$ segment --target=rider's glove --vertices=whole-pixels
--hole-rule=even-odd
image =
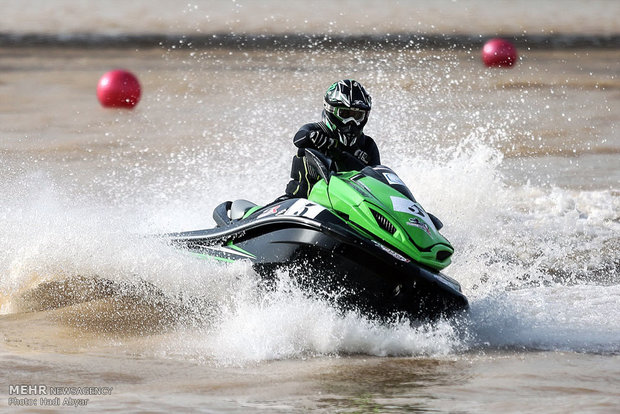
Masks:
[[[320,150],[324,150],[329,149],[337,145],[337,141],[334,139],[329,137],[321,131],[312,131],[309,135],[310,140],[314,144],[316,148]]]

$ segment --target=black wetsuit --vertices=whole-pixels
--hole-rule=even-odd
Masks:
[[[293,141],[298,150],[292,161],[291,179],[286,188],[286,198],[292,197],[307,198],[312,187],[319,179],[318,175],[312,171],[309,171],[305,158],[304,148],[312,148],[317,149],[333,160],[339,172],[340,171],[357,170],[366,165],[375,166],[380,164],[380,158],[379,151],[374,141],[371,137],[362,134],[352,146],[345,146],[339,143],[336,149],[317,148],[310,138],[311,131],[320,131],[337,141],[338,139],[327,127],[323,122],[304,124],[295,135]],[[343,156],[342,151],[352,155],[352,157]]]

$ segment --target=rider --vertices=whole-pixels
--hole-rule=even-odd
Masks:
[[[379,151],[373,139],[363,133],[363,129],[368,119],[372,104],[370,96],[362,85],[354,80],[347,79],[333,83],[326,92],[324,98],[324,108],[322,114],[322,122],[304,124],[295,135],[292,141],[298,150],[292,161],[291,179],[286,188],[286,197],[293,197],[308,198],[312,185],[318,181],[318,175],[309,168],[304,153],[304,148],[313,148],[331,158],[339,171],[356,170],[368,165],[375,166],[380,164],[380,158]]]

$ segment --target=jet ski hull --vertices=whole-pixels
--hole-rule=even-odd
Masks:
[[[277,270],[285,269],[310,293],[330,297],[342,308],[359,310],[371,316],[382,318],[401,315],[417,319],[432,319],[442,316],[448,316],[467,309],[469,304],[456,281],[432,269],[422,266],[393,249],[374,240],[363,237],[346,226],[342,220],[323,207],[303,199],[291,199],[279,205],[269,206],[257,212],[251,217],[216,228],[168,235],[174,243],[206,257],[229,261],[250,260],[258,273],[267,281],[272,280]]]

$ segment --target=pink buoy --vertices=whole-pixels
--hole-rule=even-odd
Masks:
[[[97,88],[97,97],[102,106],[107,107],[128,108],[132,108],[139,102],[141,95],[141,88],[137,77],[130,72],[125,70],[114,70],[104,74],[100,79]]]
[[[517,63],[517,51],[513,44],[505,39],[498,38],[494,38],[487,41],[484,45],[482,51],[482,60],[487,67],[511,67]]]

